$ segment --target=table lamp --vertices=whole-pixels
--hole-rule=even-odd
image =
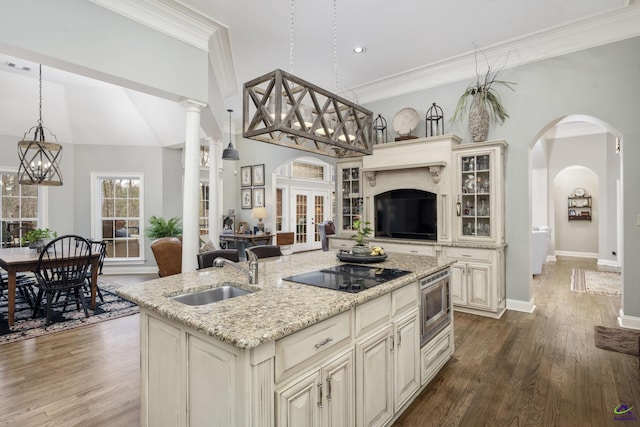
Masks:
[[[261,220],[267,217],[267,211],[265,207],[256,207],[258,208],[253,208],[252,213],[252,217],[257,218],[258,218],[258,222],[257,225],[258,229],[258,233],[256,234],[264,234],[264,224]]]

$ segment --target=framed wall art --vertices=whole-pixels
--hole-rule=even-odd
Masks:
[[[249,189],[241,189],[241,208],[244,209],[251,209],[252,207],[252,191],[249,187]]]
[[[255,186],[264,186],[265,184],[264,169],[264,164],[260,164],[258,165],[253,165],[252,168],[252,185]]]
[[[253,188],[253,207],[265,207],[264,194],[265,189],[263,188]]]
[[[252,184],[252,166],[244,166],[242,167],[241,168],[241,186],[244,187],[251,186]]]

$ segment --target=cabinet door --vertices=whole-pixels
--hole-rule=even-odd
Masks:
[[[356,426],[383,426],[393,417],[393,390],[392,377],[393,361],[391,339],[392,327],[391,324],[369,338],[356,344],[356,394],[358,398],[356,404]]]
[[[354,231],[353,223],[357,217],[362,214],[362,196],[360,163],[352,163],[339,164],[338,177],[339,181],[338,185],[339,195],[338,199],[339,203],[337,217],[339,220],[339,230],[344,231]]]
[[[473,263],[468,263],[467,268],[468,290],[469,294],[468,299],[468,304],[470,307],[474,307],[486,309],[491,309],[493,299],[491,289],[491,266],[487,264]]]
[[[458,262],[451,266],[450,288],[451,292],[452,303],[459,305],[467,305],[467,295],[466,272],[467,264]]]
[[[398,411],[403,404],[407,401],[420,386],[420,345],[418,311],[414,311],[413,313],[394,322],[394,397],[395,411]]]
[[[281,427],[305,427],[320,426],[320,411],[321,403],[320,398],[321,376],[320,369],[309,374],[303,375],[290,383],[282,390],[277,392],[277,402],[278,406],[276,411],[277,425]]]
[[[349,352],[326,364],[322,370],[324,402],[322,412],[323,426],[328,427],[350,427],[354,425],[355,415],[354,383],[353,360],[353,351]]]

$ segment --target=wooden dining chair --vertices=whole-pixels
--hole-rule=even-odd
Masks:
[[[104,273],[102,271],[107,252],[107,242],[105,241],[88,240],[91,246],[92,254],[96,253],[100,254],[99,258],[98,267],[98,275],[102,275]],[[92,280],[92,266],[87,273],[86,278],[85,289],[91,290]],[[99,286],[97,286],[97,290],[98,296],[101,302],[105,302]]]
[[[278,257],[283,255],[281,250],[279,246],[275,245],[258,245],[260,246],[255,246],[247,248],[246,247],[246,251],[254,254],[258,259],[263,258],[274,257]]]
[[[40,254],[37,269],[35,273],[39,288],[34,307],[33,316],[37,316],[40,309],[40,304],[43,298],[46,297],[46,325],[50,325],[55,296],[66,292],[65,305],[72,296],[80,303],[85,313],[85,317],[90,317],[84,295],[83,289],[91,263],[91,246],[87,239],[76,235],[64,235],[53,240],[45,246]]]
[[[213,261],[217,258],[220,257],[228,259],[234,262],[239,262],[239,254],[237,249],[221,249],[217,250],[213,250],[200,253],[197,254],[198,269],[202,269],[214,266],[213,265]]]

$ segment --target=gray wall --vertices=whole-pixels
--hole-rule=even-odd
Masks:
[[[598,118],[623,135],[623,179],[624,289],[623,311],[626,315],[640,317],[640,287],[636,286],[640,278],[640,265],[637,261],[637,255],[640,251],[640,227],[636,227],[636,214],[640,213],[640,197],[635,187],[640,180],[640,169],[636,165],[640,157],[640,122],[638,118],[638,95],[640,91],[640,54],[640,37],[603,46],[506,70],[500,74],[503,79],[516,82],[515,92],[500,89],[500,95],[511,117],[505,124],[491,129],[488,139],[505,139],[509,144],[506,159],[506,235],[509,246],[507,250],[507,299],[529,301],[532,296],[529,273],[530,205],[528,187],[529,152],[543,130],[556,120],[567,115],[580,113]],[[460,82],[368,104],[368,108],[390,119],[396,112],[405,107],[415,107],[423,117],[431,102],[437,102],[443,109],[446,116],[450,116],[460,95],[468,82]],[[459,124],[447,130],[463,137],[466,142],[471,140],[465,127]],[[424,136],[424,122],[415,133]]]

